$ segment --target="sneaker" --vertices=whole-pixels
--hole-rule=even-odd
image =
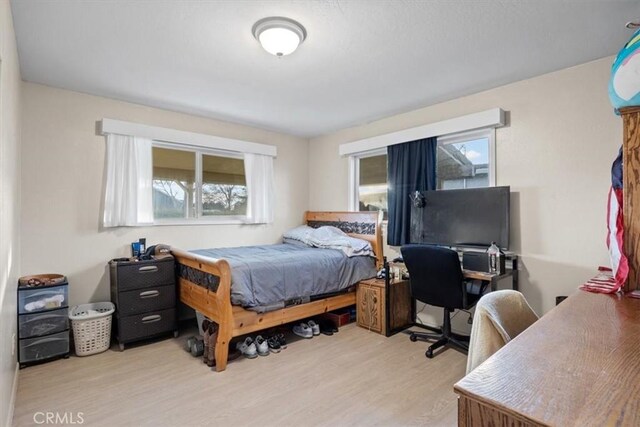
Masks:
[[[269,346],[267,341],[260,335],[256,337],[254,342],[257,350],[257,354],[261,356],[268,356],[269,354]]]
[[[281,350],[281,346],[277,337],[276,336],[272,336],[267,339],[267,343],[270,351],[274,353],[279,353]]]
[[[309,320],[307,323],[307,324],[311,329],[314,336],[316,336],[320,335],[320,326],[313,320]]]
[[[279,344],[281,349],[286,349],[287,347],[287,343],[285,337],[285,336],[283,333],[279,333],[275,335],[274,334],[273,338],[276,339]]]
[[[308,324],[304,323],[300,323],[300,324],[294,326],[293,329],[293,333],[298,336],[307,339],[309,339],[313,337],[313,333],[311,328],[310,328]]]
[[[251,337],[247,337],[244,341],[238,342],[235,347],[247,358],[252,359],[256,358],[258,355],[256,346]]]

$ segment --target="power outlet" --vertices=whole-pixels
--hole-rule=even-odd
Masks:
[[[11,355],[14,356],[15,356],[16,348],[16,334],[14,333],[12,334],[11,343]]]

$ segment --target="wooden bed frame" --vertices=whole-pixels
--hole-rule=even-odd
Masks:
[[[231,338],[277,326],[355,304],[356,300],[355,291],[299,305],[290,306],[279,310],[262,313],[247,310],[231,304],[231,267],[225,259],[214,259],[198,255],[172,247],[171,250],[176,260],[178,275],[179,296],[181,301],[218,324],[219,328],[215,351],[216,371],[222,371],[226,368]],[[383,265],[383,249],[379,212],[305,212],[305,223],[316,228],[323,225],[331,225],[339,228],[351,236],[369,241],[376,255],[377,269]]]

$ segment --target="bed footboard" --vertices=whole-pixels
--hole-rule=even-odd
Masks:
[[[180,301],[197,310],[210,319],[217,323],[219,328],[215,351],[216,371],[222,371],[226,368],[230,343],[232,336],[233,316],[230,295],[231,279],[230,266],[226,260],[215,260],[184,251],[173,247],[171,251],[176,260],[179,295]]]

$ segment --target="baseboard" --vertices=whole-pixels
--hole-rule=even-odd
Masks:
[[[11,393],[9,401],[9,406],[5,425],[9,427],[13,425],[13,417],[14,413],[15,403],[17,393],[18,383],[19,365],[20,364],[16,363]]]

